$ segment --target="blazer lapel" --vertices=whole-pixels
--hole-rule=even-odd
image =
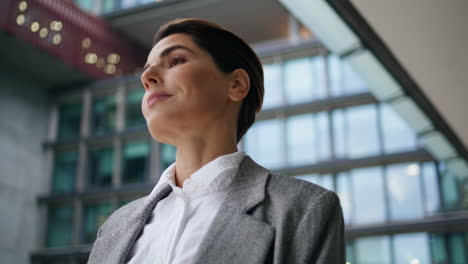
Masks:
[[[196,258],[196,263],[264,263],[274,240],[274,228],[246,213],[263,200],[265,196],[266,183],[268,179],[269,171],[257,164],[247,155],[240,165],[238,172],[232,183],[231,187],[226,199],[221,207],[201,245]]]
[[[152,197],[148,195],[148,199],[143,202],[129,217],[126,221],[122,221],[122,225],[116,229],[98,238],[95,242],[93,251],[100,252],[94,256],[90,256],[90,263],[123,263],[127,255],[134,244],[134,243],[148,219],[155,205],[172,191],[171,187],[166,183],[156,195]]]

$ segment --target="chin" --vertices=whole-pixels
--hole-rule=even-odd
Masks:
[[[150,133],[153,139],[161,143],[167,144],[171,144],[172,141],[170,137],[171,133],[167,128],[169,127],[166,122],[162,122],[164,121],[158,119],[158,120],[153,119],[148,121],[147,122],[147,126]]]

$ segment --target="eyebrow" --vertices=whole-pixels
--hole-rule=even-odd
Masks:
[[[164,49],[160,54],[159,56],[160,60],[167,56],[173,51],[177,49],[183,49],[188,51],[193,54],[194,54],[194,51],[187,47],[179,44],[174,44],[176,45],[173,45]],[[144,71],[150,66],[147,62],[143,68],[143,72]]]

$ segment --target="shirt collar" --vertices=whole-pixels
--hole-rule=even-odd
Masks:
[[[156,186],[153,191],[157,191],[164,183],[168,183],[176,195],[184,195],[191,196],[208,192],[219,191],[225,189],[229,186],[237,172],[239,165],[245,156],[245,153],[241,151],[236,152],[220,156],[209,162],[193,173],[189,178],[185,180],[182,188],[176,186],[174,182],[175,170],[176,162],[172,163],[162,174]]]

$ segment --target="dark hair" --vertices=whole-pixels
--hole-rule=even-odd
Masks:
[[[190,35],[193,41],[201,48],[205,50],[211,55],[219,69],[225,73],[229,73],[239,68],[243,69],[248,73],[250,81],[250,88],[248,94],[243,100],[238,118],[237,127],[237,143],[241,140],[244,135],[254,122],[256,113],[260,111],[263,102],[264,90],[264,82],[262,65],[257,55],[250,47],[247,43],[230,31],[214,23],[201,19],[185,18],[170,21],[160,27],[154,38],[153,46],[167,36],[178,33],[184,33]]]

